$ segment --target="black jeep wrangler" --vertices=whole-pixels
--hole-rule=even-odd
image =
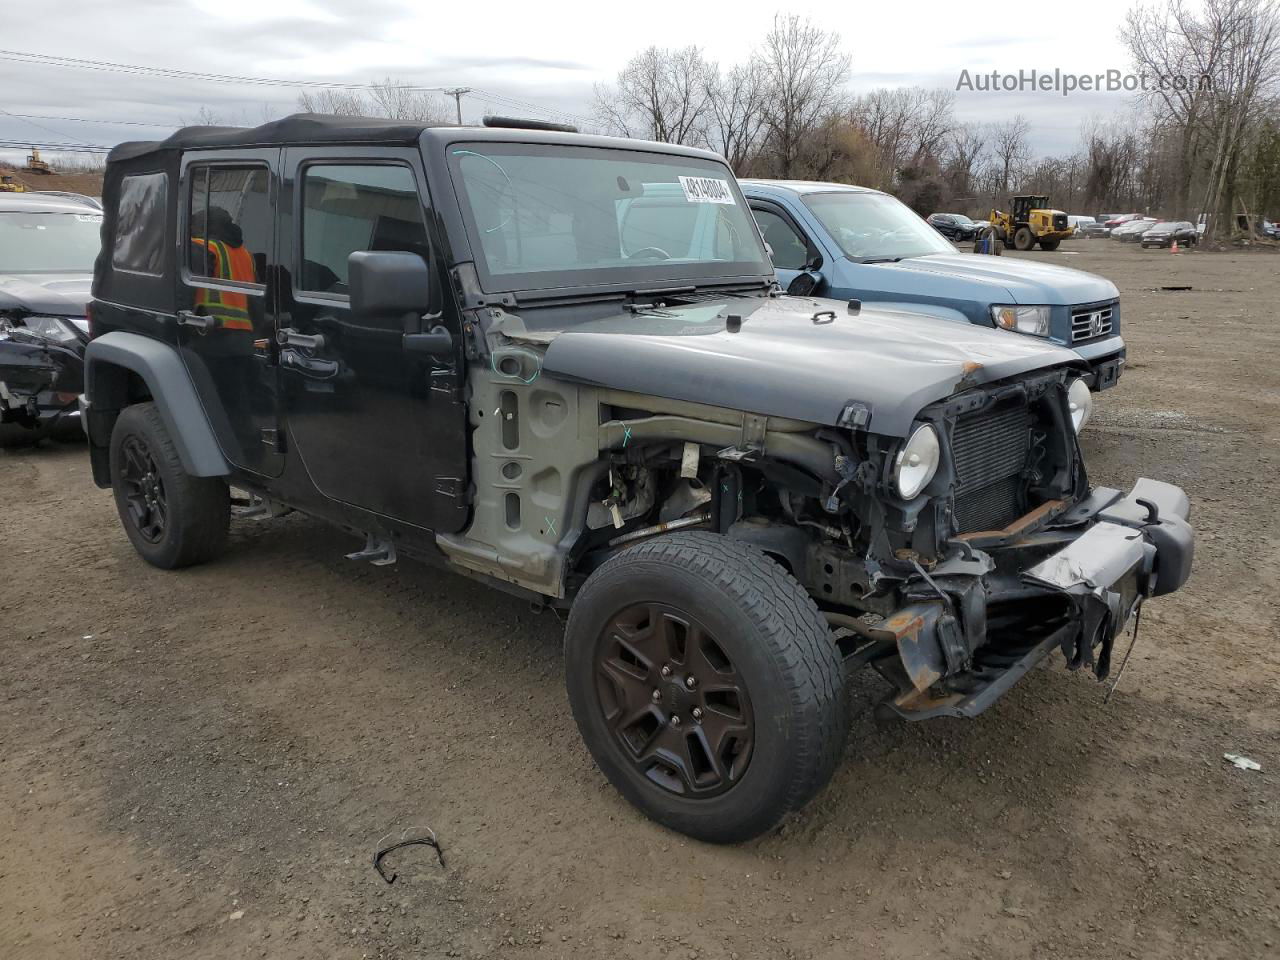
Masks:
[[[730,170],[719,156],[687,147],[596,137],[506,121],[472,129],[298,115],[254,129],[196,128],[114,149],[106,172],[104,249],[96,269],[84,408],[95,482],[112,488],[125,532],[147,562],[170,569],[212,559],[225,545],[235,487],[266,517],[293,508],[334,522],[362,539],[355,557],[383,563],[411,555],[569,612],[564,657],[572,710],[595,760],[626,798],[662,824],[709,841],[736,841],[762,833],[816,794],[836,768],[847,729],[842,684],[848,671],[870,665],[892,685],[882,709],[908,719],[978,715],[1054,648],[1105,677],[1114,639],[1145,598],[1177,590],[1189,576],[1194,543],[1182,490],[1144,478],[1129,492],[1090,487],[1076,439],[1092,403],[1075,354],[1016,334],[779,292],[764,244]]]

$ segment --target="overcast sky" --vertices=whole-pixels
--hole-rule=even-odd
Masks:
[[[610,81],[630,56],[646,46],[702,45],[709,57],[726,66],[749,57],[779,8],[777,0],[701,5],[664,0],[618,4],[491,1],[483,4],[386,0],[43,0],[22,10],[40,14],[4,17],[0,48],[17,51],[234,75],[362,83],[388,76],[419,85],[476,88],[462,100],[464,120],[478,120],[485,112],[549,116],[549,110],[589,117],[594,82]],[[916,1],[877,4],[791,3],[785,8],[840,33],[853,62],[851,89],[920,84],[955,89],[960,71],[1038,69],[1091,73],[1128,67],[1117,34],[1128,0],[1073,0],[1068,4],[975,4]],[[295,110],[297,89],[170,79],[0,60],[0,140],[105,144],[163,136],[207,108],[226,123],[254,123]],[[1076,149],[1081,123],[1092,116],[1113,116],[1129,108],[1125,94],[973,93],[957,92],[959,118],[993,122],[1021,113],[1032,121],[1038,153],[1060,153]],[[156,124],[152,127],[76,122],[46,117]],[[514,98],[532,105],[521,109],[496,97]]]

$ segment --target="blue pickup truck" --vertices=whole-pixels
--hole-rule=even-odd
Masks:
[[[861,301],[1039,337],[1074,349],[1091,366],[1090,386],[1096,391],[1114,386],[1123,370],[1126,350],[1120,331],[1119,290],[1106,279],[1081,271],[1025,259],[962,254],[908,207],[884,192],[849,185],[800,181],[742,180],[741,186],[770,249],[780,284],[795,293]]]

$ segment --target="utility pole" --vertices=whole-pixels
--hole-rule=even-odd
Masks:
[[[445,89],[443,92],[447,95],[454,97],[456,108],[457,121],[458,125],[462,125],[461,102],[461,96],[471,92],[471,88],[465,88],[459,87]]]

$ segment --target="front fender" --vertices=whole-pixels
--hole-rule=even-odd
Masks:
[[[85,429],[90,439],[95,481],[101,486],[109,485],[109,475],[106,470],[106,455],[114,422],[120,411],[132,401],[130,393],[131,373],[142,380],[176,447],[185,472],[195,476],[224,476],[230,474],[230,467],[222,453],[193,383],[178,351],[171,345],[138,334],[116,331],[91,340],[85,352]]]

